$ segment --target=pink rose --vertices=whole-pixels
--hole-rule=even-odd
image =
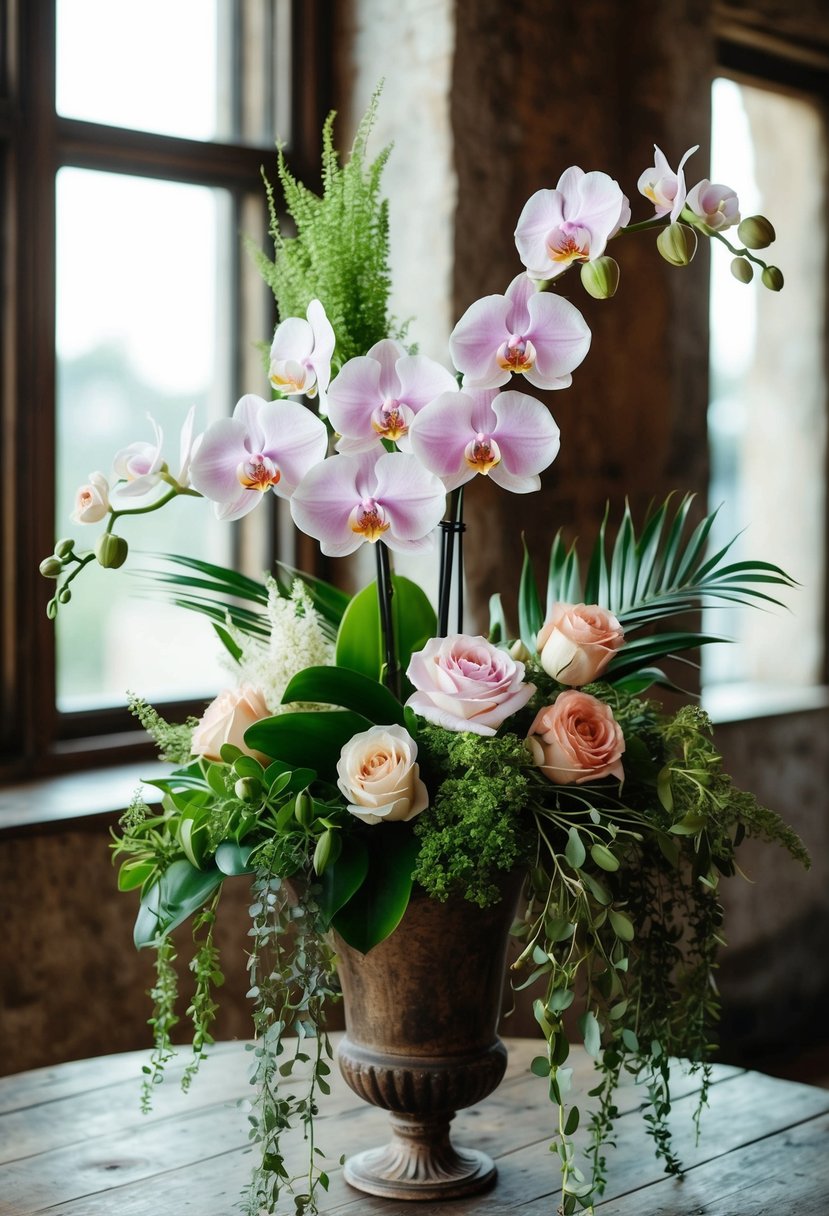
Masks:
[[[617,618],[604,608],[594,605],[558,603],[554,605],[550,615],[538,635],[536,643],[542,667],[551,676],[566,685],[576,687],[593,681],[601,673],[624,642],[624,632]]]
[[[538,713],[528,733],[528,745],[536,764],[548,779],[558,784],[582,783],[611,775],[623,781],[624,774],[621,757],[625,749],[624,736],[608,705],[581,691],[569,690],[558,696],[555,702]]]
[[[525,665],[480,636],[461,635],[431,639],[421,651],[413,654],[407,675],[417,690],[405,703],[425,719],[446,729],[492,736],[505,719],[523,707],[534,693],[535,686],[524,683]]]
[[[246,746],[244,739],[245,731],[254,723],[271,716],[263,694],[259,689],[249,684],[245,684],[235,689],[224,691],[208,706],[193,734],[190,753],[215,761],[220,761],[220,749],[226,743],[234,745],[244,753],[266,762],[268,758]]]
[[[411,820],[428,807],[428,793],[419,775],[419,766],[416,762],[418,747],[405,728],[398,725],[373,727],[352,737],[342,749],[337,766],[339,788],[348,803],[349,811],[364,822],[373,825],[383,822]]]

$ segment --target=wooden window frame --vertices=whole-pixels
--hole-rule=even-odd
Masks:
[[[228,189],[236,209],[256,185],[269,149],[224,143],[209,143],[112,127],[58,116],[55,104],[56,0],[0,0],[0,175],[2,231],[0,255],[0,523],[0,780],[14,780],[136,758],[148,750],[146,740],[123,708],[61,715],[56,708],[55,635],[44,611],[50,590],[38,571],[38,563],[54,546],[56,381],[55,328],[55,175],[66,166],[131,174]],[[302,65],[291,80],[292,131],[286,149],[295,173],[312,185],[319,175],[319,130],[330,105],[329,26],[324,0],[291,0],[291,64]],[[193,705],[168,705],[170,716],[192,711]],[[243,0],[233,0],[237,24]]]

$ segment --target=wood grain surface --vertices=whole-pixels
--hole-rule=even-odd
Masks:
[[[139,1093],[143,1052],[73,1062],[0,1080],[0,1214],[7,1216],[167,1216],[232,1216],[255,1159],[246,1151],[249,1054],[241,1043],[218,1044],[187,1095],[177,1085],[187,1056],[184,1050],[157,1091],[152,1114],[140,1114]],[[829,1209],[829,1091],[717,1065],[699,1145],[691,1118],[698,1083],[677,1065],[672,1126],[686,1172],[680,1181],[665,1177],[655,1158],[640,1115],[641,1091],[631,1081],[619,1091],[616,1147],[608,1151],[609,1185],[596,1216],[767,1216],[785,1211],[804,1216],[824,1216]],[[340,1156],[385,1142],[386,1114],[359,1101],[336,1075],[331,1096],[323,1100],[316,1141],[330,1157],[331,1186],[322,1210],[343,1215],[465,1216],[519,1212],[527,1216],[554,1216],[558,1201],[556,1164],[547,1150],[554,1116],[543,1084],[528,1072],[539,1045],[534,1040],[509,1040],[510,1058],[505,1080],[490,1098],[456,1116],[454,1140],[487,1151],[497,1162],[500,1177],[493,1192],[466,1200],[414,1205],[371,1198],[347,1187],[337,1163]],[[573,1051],[574,1091],[583,1094],[593,1085],[592,1062],[580,1051]],[[298,1135],[288,1149],[291,1166],[301,1170],[306,1147]]]

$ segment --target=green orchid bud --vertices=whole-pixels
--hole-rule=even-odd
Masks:
[[[58,610],[58,605],[57,600],[54,598],[47,603],[46,612],[48,619],[53,620],[56,618]]]
[[[39,568],[41,575],[47,578],[58,578],[63,571],[63,565],[59,558],[54,556],[50,556],[41,561]]]
[[[740,240],[747,249],[764,249],[776,239],[776,232],[770,221],[762,215],[757,215],[745,218],[739,225],[737,231]]]
[[[72,597],[71,589],[65,588],[59,592],[57,599],[58,598],[60,604],[66,604],[70,602]]]
[[[752,265],[744,257],[735,257],[730,264],[731,274],[741,283],[747,284],[751,282],[754,276],[754,271]]]
[[[775,266],[768,266],[762,271],[761,280],[764,286],[770,290],[776,292],[782,290],[784,283],[784,277],[781,271]]]
[[[73,539],[69,538],[64,538],[57,542],[54,552],[56,557],[62,560],[66,558],[73,552],[75,543]]]
[[[313,866],[317,875],[322,875],[325,869],[336,861],[341,851],[342,843],[339,833],[326,829],[319,838],[316,845],[313,858]]]
[[[123,565],[128,555],[128,544],[124,538],[110,533],[104,533],[99,537],[95,547],[95,553],[97,560],[102,567],[116,569]]]
[[[297,795],[294,812],[294,816],[299,826],[308,827],[314,818],[313,801],[306,789]]]
[[[688,265],[694,257],[697,246],[697,237],[695,231],[686,225],[678,223],[672,223],[661,231],[657,237],[657,247],[660,254],[671,266],[682,267]]]
[[[619,284],[620,276],[620,270],[617,262],[612,257],[605,255],[594,260],[582,264],[580,272],[582,284],[589,295],[596,299],[609,299],[615,294]]]
[[[254,778],[246,777],[237,780],[234,786],[234,790],[236,797],[243,801],[250,802],[257,800],[261,795],[262,790],[261,783]]]

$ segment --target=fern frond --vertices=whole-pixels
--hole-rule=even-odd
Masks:
[[[375,121],[379,97],[378,89],[358,127],[348,159],[341,165],[333,140],[334,112],[329,115],[322,132],[322,196],[316,195],[293,176],[281,147],[278,153],[278,176],[287,213],[292,219],[296,235],[286,236],[280,223],[273,185],[265,181],[274,251],[273,261],[260,251],[254,252],[257,268],[275,297],[279,319],[304,315],[313,298],[320,299],[336,335],[335,367],[366,351],[380,339],[391,337],[402,338],[403,332],[388,314],[390,290],[388,204],[380,195],[381,176],[391,149],[386,147],[371,163],[367,159],[367,143]]]

